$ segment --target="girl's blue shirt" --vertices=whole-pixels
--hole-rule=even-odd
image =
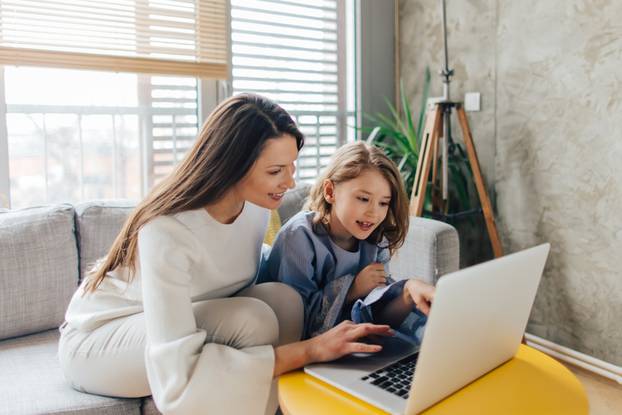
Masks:
[[[363,268],[372,263],[384,263],[386,275],[390,275],[389,270],[389,251],[384,241],[378,245],[365,241],[359,241],[357,251],[353,252],[343,250],[332,241],[324,225],[312,223],[316,212],[303,211],[292,217],[281,229],[277,235],[273,246],[260,268],[258,282],[275,281],[282,282],[291,286],[297,290],[303,299],[305,314],[305,338],[312,337],[333,327],[343,320],[350,319],[357,323],[364,322],[374,322],[373,318],[372,305],[384,303],[401,294],[405,280],[395,282],[389,278],[387,286],[376,289],[364,299],[358,299],[352,304],[347,304],[346,300],[347,294],[356,276]]]

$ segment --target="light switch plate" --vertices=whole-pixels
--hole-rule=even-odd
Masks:
[[[466,94],[465,92],[464,105],[465,111],[480,111],[480,104],[481,94],[478,92],[467,92]]]

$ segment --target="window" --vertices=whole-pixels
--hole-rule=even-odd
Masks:
[[[355,137],[354,124],[354,72],[352,62],[354,32],[352,28],[354,1],[323,0],[314,2],[298,1],[231,0],[232,79],[233,93],[254,92],[264,95],[276,101],[294,117],[306,138],[305,144],[297,162],[297,179],[304,181],[313,181],[338,146]]]
[[[353,46],[354,0],[325,0],[314,2],[298,0],[231,0],[230,38],[221,40],[226,18],[223,0],[120,0],[110,4],[64,0],[62,9],[54,8],[53,2],[38,0],[0,0],[0,66],[0,103],[0,206],[16,208],[40,204],[110,198],[141,199],[153,184],[169,173],[193,143],[202,120],[201,104],[218,100],[219,88],[205,88],[199,77],[209,75],[217,78],[229,73],[229,58],[233,94],[248,90],[268,96],[290,112],[306,136],[306,143],[297,162],[297,180],[313,181],[338,146],[355,138]],[[87,37],[99,35],[112,43],[84,42]],[[167,76],[154,74],[163,68],[170,71]],[[32,8],[52,8],[50,14]],[[231,58],[223,45],[230,46]],[[69,14],[60,18],[61,9]]]
[[[15,67],[7,66],[4,70],[4,79],[11,207],[15,208],[57,202],[77,202],[85,200],[119,198],[140,199],[151,186],[170,171],[177,161],[181,159],[195,138],[198,130],[197,101],[197,82],[195,78],[171,77],[60,69]]]
[[[154,183],[167,174],[188,149],[198,132],[198,77],[225,79],[229,74],[226,0],[119,0],[104,3],[79,0],[0,0],[0,66],[0,99],[0,205],[16,208],[37,204],[104,198],[141,198]]]

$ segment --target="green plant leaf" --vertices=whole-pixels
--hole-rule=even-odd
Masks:
[[[404,136],[408,136],[408,129],[405,120],[402,120],[397,110],[391,103],[386,100],[385,100],[390,111],[393,117],[393,118],[395,125],[399,128],[397,128]]]
[[[418,137],[417,132],[414,127],[412,118],[411,113],[411,109],[405,94],[404,91],[403,83],[400,79],[400,93],[402,105],[402,111],[406,119],[405,123],[407,127],[408,131],[407,137],[408,136],[411,148],[415,149],[419,148],[417,143]]]

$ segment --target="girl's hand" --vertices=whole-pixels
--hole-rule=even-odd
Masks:
[[[370,293],[375,288],[386,284],[386,278],[384,266],[382,263],[371,263],[359,272],[351,286],[347,296],[347,301],[352,302],[357,299],[364,297]]]
[[[435,295],[435,287],[417,279],[410,279],[405,283],[403,292],[404,300],[409,304],[414,306],[426,315],[428,315],[430,311],[430,307]]]
[[[346,355],[354,353],[375,353],[381,350],[382,346],[374,344],[368,344],[356,341],[364,337],[372,335],[391,336],[394,334],[392,329],[387,325],[376,325],[368,323],[356,324],[347,320],[342,322],[338,325],[320,335],[309,340],[311,344],[309,350],[309,356],[310,362],[322,362],[334,360]]]

